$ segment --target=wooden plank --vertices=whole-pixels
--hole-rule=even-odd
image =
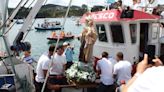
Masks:
[[[51,89],[55,90],[59,88],[95,88],[99,85],[95,83],[93,84],[85,84],[79,85],[81,84],[74,84],[66,85],[62,85],[50,84],[49,82],[48,87],[50,89]]]

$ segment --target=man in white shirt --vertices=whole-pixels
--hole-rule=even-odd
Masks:
[[[63,46],[59,46],[57,49],[57,51],[52,58],[53,62],[53,63],[50,70],[50,75],[63,75],[64,72],[66,68],[66,63],[67,63],[65,54],[62,53],[64,53],[64,49]]]
[[[122,52],[118,52],[116,56],[118,58],[116,58],[118,62],[118,63],[114,65],[114,69],[113,74],[114,78],[117,80],[117,84],[120,85],[120,82],[123,81],[127,82],[131,77],[132,66],[130,62],[129,61],[123,60],[123,53]]]
[[[41,92],[41,91],[44,81],[46,75],[49,67],[49,65],[51,62],[51,57],[53,54],[55,46],[50,46],[49,48],[49,52],[47,52],[41,55],[41,57],[39,59],[36,70],[36,78],[35,76],[36,84],[35,82],[36,86],[36,92]],[[49,92],[49,91],[46,87],[45,92]]]
[[[64,52],[64,47],[62,46],[58,46],[57,49],[56,53],[53,55],[52,60],[53,63],[50,69],[50,76],[49,83],[59,85],[61,85],[64,84],[62,85],[66,84],[66,79],[63,75],[65,71],[66,67],[66,63],[67,63],[65,54],[63,54]],[[61,92],[61,89],[57,90],[54,91],[56,92]]]
[[[108,53],[107,52],[103,52],[102,55],[102,59],[98,61],[97,66],[96,67],[98,72],[101,72],[100,76],[100,80],[101,82],[97,90],[97,92],[108,92],[110,89],[110,92],[113,92],[114,90],[113,82],[114,83],[112,72],[113,68],[112,64],[108,59]]]

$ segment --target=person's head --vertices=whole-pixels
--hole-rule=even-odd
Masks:
[[[30,50],[28,51],[24,51],[24,55],[26,56],[30,56],[31,52]]]
[[[107,52],[103,52],[102,54],[102,58],[108,58],[108,53]]]
[[[137,0],[133,0],[133,4],[136,4],[137,2]]]
[[[49,54],[50,56],[53,55],[53,54],[55,47],[54,45],[50,45],[49,50]]]
[[[137,3],[141,3],[141,0],[137,0]]]
[[[122,52],[118,52],[116,56],[117,61],[123,60],[123,53]]]
[[[63,45],[64,49],[65,48],[70,45],[68,42],[64,42]]]
[[[64,51],[64,47],[61,45],[60,44],[57,48],[57,53],[58,55],[62,55]]]
[[[118,0],[117,4],[118,6],[122,6],[122,0]]]

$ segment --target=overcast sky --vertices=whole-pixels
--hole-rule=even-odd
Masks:
[[[82,6],[80,5],[85,4],[89,6],[98,5],[105,5],[105,1],[108,1],[106,0],[73,0],[72,5]],[[67,6],[70,0],[48,0],[47,3],[50,4],[55,4]],[[9,7],[16,7],[16,5],[22,0],[9,0]],[[122,0],[124,4],[129,5],[133,4],[132,3],[132,0]],[[156,1],[160,4],[164,4],[164,1],[162,0],[158,0]],[[31,1],[33,0],[29,0],[29,4]],[[140,0],[144,2],[146,0]],[[114,0],[116,1],[118,0]]]

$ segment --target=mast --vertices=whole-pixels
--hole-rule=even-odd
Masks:
[[[34,6],[30,12],[25,20],[25,21],[18,34],[20,33],[23,32],[23,33],[27,32],[27,31],[29,27],[31,23],[32,25],[33,20],[40,9],[42,5],[45,0],[37,0],[36,4]],[[20,35],[17,35],[16,38],[16,40],[19,36]],[[15,43],[15,39],[14,42],[12,43]]]
[[[6,23],[8,25],[10,25],[11,21],[12,20],[13,20],[16,15],[21,7],[22,3],[26,0],[21,0],[19,4],[18,4],[16,8],[8,19]],[[26,2],[25,1],[25,3],[26,3]]]

